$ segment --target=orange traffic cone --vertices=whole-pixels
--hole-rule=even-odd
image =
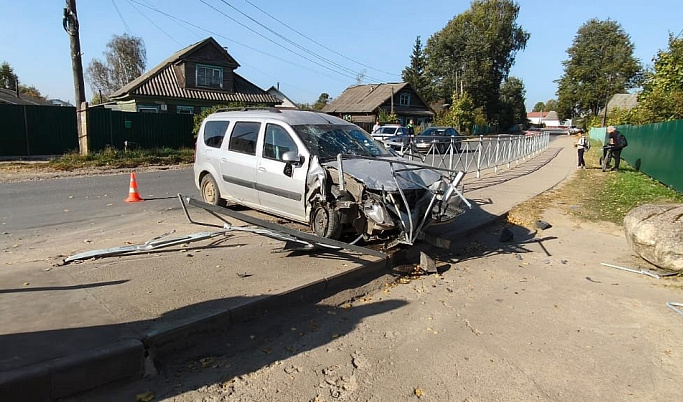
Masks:
[[[145,201],[140,196],[138,192],[136,178],[136,176],[134,172],[131,173],[130,181],[129,194],[128,198],[125,199],[125,202],[134,202]]]

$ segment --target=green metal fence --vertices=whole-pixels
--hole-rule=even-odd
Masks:
[[[193,120],[192,115],[180,114],[162,114],[123,112],[100,108],[88,109],[87,120],[88,129],[90,140],[90,149],[94,151],[101,150],[108,146],[120,149],[124,148],[124,142],[134,143],[138,147],[147,149],[169,147],[167,148],[194,147],[194,140],[192,132],[193,126]]]
[[[79,150],[76,114],[76,109],[72,107],[21,105],[0,105],[0,157],[16,157],[58,155]],[[89,148],[91,152],[102,150],[109,146],[123,150],[125,140],[137,147],[147,149],[193,147],[193,115],[177,114],[155,114],[112,111],[104,108],[90,108],[86,113],[89,142]]]
[[[678,162],[683,151],[683,120],[678,120],[667,122],[636,126],[626,125],[617,127],[619,131],[625,135],[629,145],[622,152],[621,157],[638,170],[678,191],[683,193],[683,179]],[[590,137],[604,143],[606,139],[605,128],[591,129]]]
[[[43,106],[29,105],[0,105],[0,157],[17,156],[54,155],[78,149],[78,144],[76,124],[76,111],[74,107]]]

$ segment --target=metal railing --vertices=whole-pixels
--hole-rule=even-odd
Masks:
[[[503,166],[510,168],[513,163],[517,164],[536,155],[547,148],[549,143],[549,132],[541,132],[537,134],[525,135],[511,135],[507,134],[483,136],[470,136],[446,137],[431,136],[426,141],[418,136],[407,136],[399,140],[388,140],[382,141],[386,147],[393,149],[398,155],[410,160],[417,160],[434,167],[455,171],[476,172],[477,178],[481,177],[482,170],[491,169],[495,172]]]

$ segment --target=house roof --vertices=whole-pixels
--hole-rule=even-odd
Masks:
[[[527,118],[544,118],[550,113],[548,112],[528,112],[527,114]]]
[[[280,105],[276,105],[276,107],[281,108],[299,109],[295,102],[294,102],[285,95],[279,89],[272,85],[266,92],[277,99],[283,103]]]
[[[260,88],[239,75],[233,72],[234,80],[234,92],[218,91],[212,90],[180,87],[174,66],[204,46],[213,46],[218,49],[224,58],[223,62],[236,68],[240,65],[213,38],[210,37],[178,51],[164,61],[110,95],[110,99],[122,99],[133,95],[143,96],[166,97],[197,100],[203,100],[217,102],[245,102],[274,104],[279,102],[276,98],[272,97]]]
[[[51,102],[44,100],[32,97],[22,93],[17,94],[15,90],[0,88],[0,104],[27,105],[45,105],[54,106]]]
[[[621,110],[629,110],[635,107],[638,103],[637,98],[637,94],[630,94],[615,94],[609,101],[607,106],[609,111],[617,108]]]
[[[372,113],[395,94],[396,94],[410,84],[404,82],[402,83],[392,83],[378,84],[358,85],[349,87],[337,98],[323,108],[322,111],[328,113]],[[428,111],[426,113],[431,116],[434,112]],[[426,109],[428,107],[424,101]]]

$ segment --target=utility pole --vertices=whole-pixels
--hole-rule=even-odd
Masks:
[[[85,105],[85,93],[79,34],[79,25],[76,8],[76,0],[66,0],[66,7],[64,8],[63,23],[63,27],[70,38],[71,55],[75,94],[75,100],[77,112],[77,124],[79,145],[80,153],[84,155],[89,154],[87,132],[83,127],[84,123],[84,115],[87,105]]]

